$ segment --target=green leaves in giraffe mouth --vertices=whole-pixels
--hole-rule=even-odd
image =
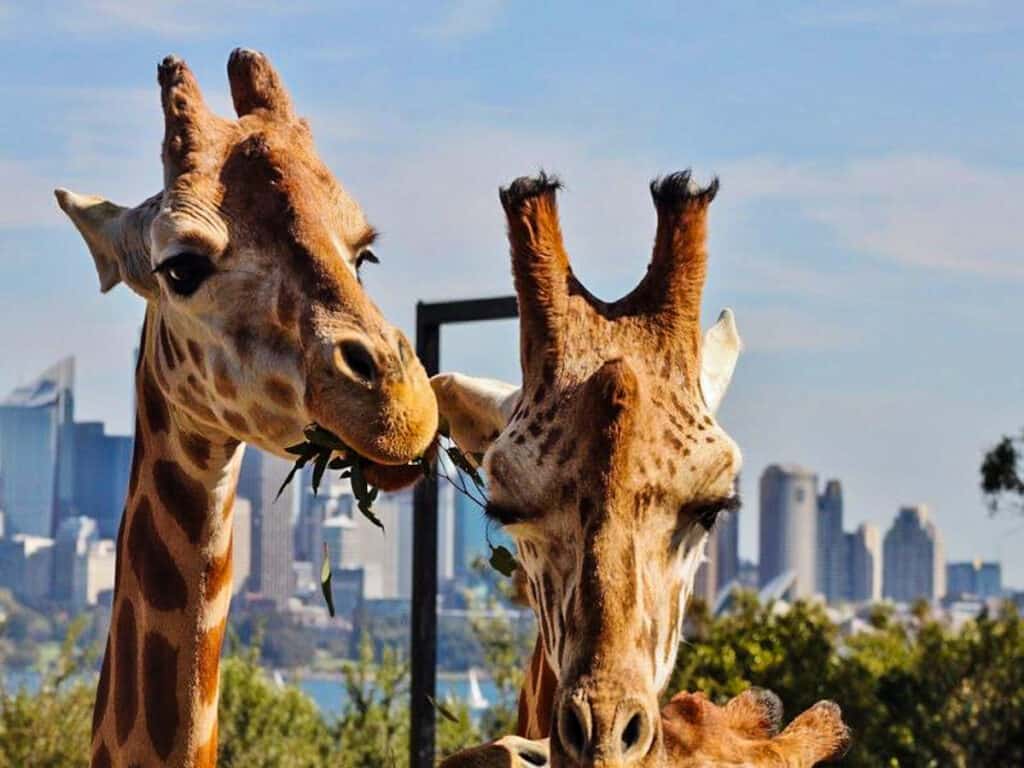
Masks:
[[[360,513],[372,524],[385,531],[382,521],[373,513],[373,504],[378,498],[380,489],[368,482],[365,470],[371,462],[349,446],[338,436],[316,423],[311,423],[304,428],[305,441],[286,448],[287,453],[296,456],[295,461],[276,494],[278,499],[297,473],[309,463],[313,466],[311,484],[315,496],[327,470],[341,471],[340,478],[349,479]],[[436,475],[429,457],[420,457],[410,462],[410,466],[419,466],[425,477],[436,477],[444,480],[483,509],[487,502],[485,485],[475,463],[469,459],[451,439],[444,449],[446,457],[458,471],[454,480],[439,461]],[[487,538],[491,553],[488,561],[492,568],[506,577],[511,577],[518,564],[514,554],[502,545],[494,546]],[[320,576],[321,586],[331,617],[335,615],[331,583],[331,569],[328,552],[325,545]],[[470,478],[472,488],[463,480],[463,476]]]
[[[318,494],[320,485],[327,469],[342,471],[340,477],[349,479],[359,510],[371,523],[384,530],[382,522],[371,509],[379,494],[379,489],[369,484],[366,479],[364,469],[368,461],[331,432],[316,423],[312,423],[303,430],[306,441],[286,448],[287,452],[298,457],[278,491],[278,498],[298,471],[309,463],[313,462],[312,483],[314,495]],[[418,463],[427,464],[419,458]]]

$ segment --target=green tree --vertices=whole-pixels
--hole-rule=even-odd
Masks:
[[[1013,437],[1004,435],[1001,440],[986,453],[981,465],[981,488],[987,499],[991,511],[995,512],[1004,507],[1013,507],[1020,511],[1024,511],[1024,430],[1020,435]]]
[[[845,766],[940,767],[1024,765],[1024,622],[1009,604],[994,618],[984,613],[955,632],[920,609],[899,621],[890,608],[879,606],[870,614],[868,630],[843,638],[821,607],[805,603],[758,605],[753,595],[740,595],[734,614],[713,620],[699,605],[686,646],[682,649],[669,690],[701,690],[720,703],[750,686],[768,687],[778,693],[792,715],[825,697],[838,702],[854,734],[853,748],[843,762]]]
[[[280,687],[270,681],[259,664],[259,647],[252,646],[230,655],[222,662],[219,710],[219,764],[225,768],[317,768],[328,764],[334,745],[330,729],[313,701],[293,685]]]
[[[80,676],[95,658],[94,653],[79,648],[78,641],[85,626],[84,620],[71,625],[55,661],[40,669],[40,684],[37,692],[31,693],[24,689],[10,692],[0,684],[0,768],[22,768],[27,765],[42,768],[86,768],[90,751],[91,726],[94,685]]]

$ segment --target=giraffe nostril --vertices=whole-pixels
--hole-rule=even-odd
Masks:
[[[518,755],[527,765],[536,766],[542,768],[548,764],[547,757],[543,752],[532,749],[520,749]]]
[[[628,752],[639,740],[641,735],[641,715],[638,713],[633,715],[627,724],[621,735],[622,749],[624,753]]]
[[[651,747],[654,734],[648,709],[641,704],[632,706],[632,713],[628,708],[616,718],[619,723],[626,722],[619,733],[619,749],[623,758],[632,763],[647,754]]]
[[[378,368],[368,348],[361,341],[349,339],[340,342],[338,346],[342,360],[355,377],[370,385],[374,384],[378,378]]]
[[[589,721],[587,715],[576,701],[570,699],[562,707],[559,719],[559,734],[563,749],[572,759],[581,760],[586,750],[590,732]]]

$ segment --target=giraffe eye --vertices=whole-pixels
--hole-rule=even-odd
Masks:
[[[166,259],[152,271],[163,276],[170,290],[177,295],[183,297],[191,296],[214,271],[213,265],[206,256],[188,252],[178,254]]]

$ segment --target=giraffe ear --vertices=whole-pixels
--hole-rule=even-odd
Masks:
[[[152,198],[136,208],[125,208],[98,196],[80,195],[64,189],[56,189],[55,194],[59,206],[67,214],[84,239],[92,255],[99,278],[101,292],[106,292],[122,281],[144,298],[154,298],[158,289],[149,259],[148,230],[156,209]]]
[[[476,378],[457,373],[446,373],[432,377],[431,382],[438,404],[442,432],[446,430],[462,451],[468,454],[483,454],[494,440],[504,429],[515,408],[520,396],[520,389],[514,385],[492,379]]]
[[[712,413],[716,412],[729,386],[742,345],[733,313],[730,309],[725,309],[721,313],[717,322],[705,334],[701,351],[700,387],[705,404]]]

